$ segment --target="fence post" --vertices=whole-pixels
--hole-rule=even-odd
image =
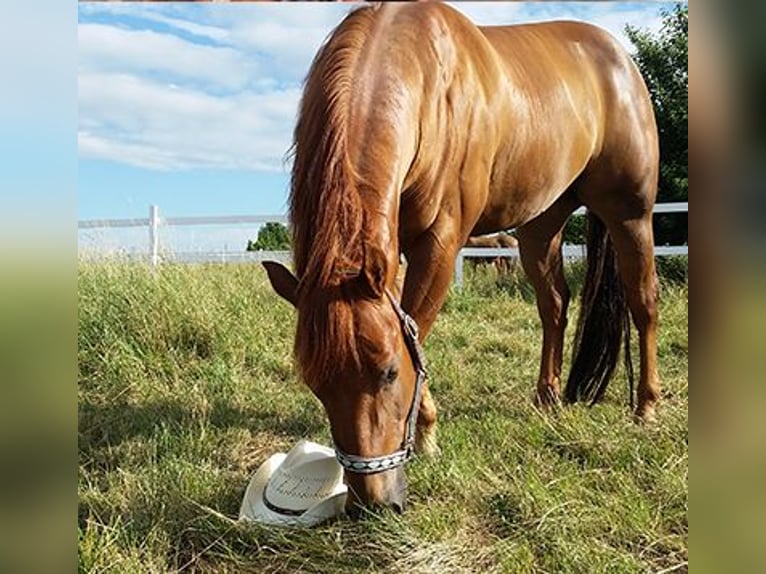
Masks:
[[[157,267],[159,258],[159,210],[157,205],[150,205],[149,210],[149,244],[150,266],[154,271]]]
[[[454,280],[457,287],[462,289],[463,279],[463,253],[462,248],[458,253],[455,262],[455,276]]]

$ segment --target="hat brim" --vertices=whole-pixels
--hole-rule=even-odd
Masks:
[[[287,455],[283,453],[278,453],[273,455],[263,463],[252,477],[244,495],[239,514],[239,519],[273,525],[296,526],[308,527],[317,525],[342,513],[344,509],[347,493],[347,485],[340,483],[330,496],[317,503],[298,516],[286,515],[272,510],[266,506],[263,500],[263,493],[270,478],[285,459]]]

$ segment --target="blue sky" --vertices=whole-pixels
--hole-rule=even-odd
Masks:
[[[303,78],[321,42],[353,5],[345,3],[78,3],[78,219],[145,217],[150,204],[157,204],[165,216],[285,213],[290,164],[284,161],[289,146]],[[479,24],[502,24],[563,18],[589,21],[607,28],[629,47],[623,33],[624,24],[658,30],[663,3],[573,2],[461,2],[452,4]]]

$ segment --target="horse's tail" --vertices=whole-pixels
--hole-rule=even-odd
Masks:
[[[571,367],[565,390],[566,402],[588,401],[593,405],[602,398],[618,361],[621,344],[625,341],[625,362],[630,388],[630,401],[633,402],[633,374],[630,353],[630,320],[625,292],[619,274],[615,250],[604,223],[592,212],[588,210],[587,253],[587,270],[581,296],[581,307],[576,330]]]

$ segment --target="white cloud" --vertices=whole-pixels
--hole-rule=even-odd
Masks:
[[[646,8],[615,12],[605,12],[599,15],[597,19],[592,21],[611,32],[623,45],[631,53],[635,51],[634,47],[627,37],[624,31],[626,23],[635,28],[644,29],[654,33],[658,32],[661,27],[662,19],[656,7],[654,6],[647,6]]]
[[[296,88],[260,94],[246,92],[232,96],[216,96],[182,87],[169,87],[156,82],[125,74],[83,74],[79,79],[81,123],[78,138],[81,157],[107,159],[153,169],[181,169],[195,167],[273,171],[282,169],[284,155],[289,147],[299,94]]]
[[[121,25],[87,22],[79,25],[80,73],[79,77],[80,157],[104,158],[152,169],[185,169],[204,166],[224,169],[283,170],[283,157],[290,144],[302,80],[319,45],[352,7],[341,3],[257,4],[218,6],[214,4],[99,4],[80,4],[81,15],[98,15]],[[630,48],[623,32],[625,23],[655,31],[660,26],[659,5],[651,3],[626,7],[617,3],[478,3],[454,3],[455,7],[480,24],[506,24],[554,18],[583,19],[605,27]],[[168,27],[151,30],[152,23]],[[143,20],[146,29],[135,28]]]
[[[503,25],[561,19],[569,19],[586,21],[604,28],[614,35],[629,52],[633,51],[633,47],[624,32],[625,25],[629,24],[635,27],[657,31],[662,23],[659,14],[661,3],[648,2],[626,9],[620,2],[590,2],[586,3],[576,2],[536,2],[534,4],[507,2],[487,3],[479,2],[460,2],[450,4],[480,25]]]
[[[191,18],[204,19],[205,13],[201,5],[196,6],[190,5],[188,9],[180,5],[166,5],[160,3],[144,2],[129,3],[125,2],[88,2],[79,4],[78,9],[79,13],[87,17],[97,16],[118,17],[129,17],[146,21],[160,23],[196,36],[218,41],[224,41],[228,35],[227,28],[201,23]],[[184,18],[185,13],[188,17]]]
[[[79,26],[78,31],[80,66],[87,71],[96,70],[119,70],[125,72],[164,73],[173,78],[204,83],[228,89],[242,88],[255,73],[254,62],[232,48],[195,44],[170,34],[163,34],[150,30],[133,30],[102,24],[86,23]]]
[[[214,12],[221,20],[217,24],[229,26],[229,40],[233,46],[257,58],[264,72],[276,78],[280,82],[301,83],[314,56],[327,36],[340,22],[343,16],[352,8],[344,4],[302,3],[298,5],[270,4],[259,4],[256,9]]]
[[[490,26],[491,25],[505,25],[529,21],[523,17],[526,11],[525,4],[520,2],[450,2],[451,6],[465,15],[473,22],[478,25]]]
[[[142,17],[147,20],[163,24],[175,29],[183,31],[195,36],[218,42],[226,42],[229,37],[229,31],[224,28],[209,25],[205,25],[179,18],[170,17],[163,14],[152,11],[146,11]]]
[[[276,171],[284,170],[284,156],[291,143],[301,83],[313,57],[323,40],[350,6],[305,7],[229,6],[223,11],[199,5],[187,10],[169,6],[102,7],[81,9],[81,13],[108,15],[121,25],[88,22],[80,23],[79,124],[78,142],[81,157],[107,159],[149,169],[177,170],[198,167]],[[120,16],[130,16],[130,24],[156,22],[170,27],[167,31],[130,29]],[[197,44],[192,37],[175,35],[180,31],[206,40]],[[210,40],[227,45],[210,45]]]

